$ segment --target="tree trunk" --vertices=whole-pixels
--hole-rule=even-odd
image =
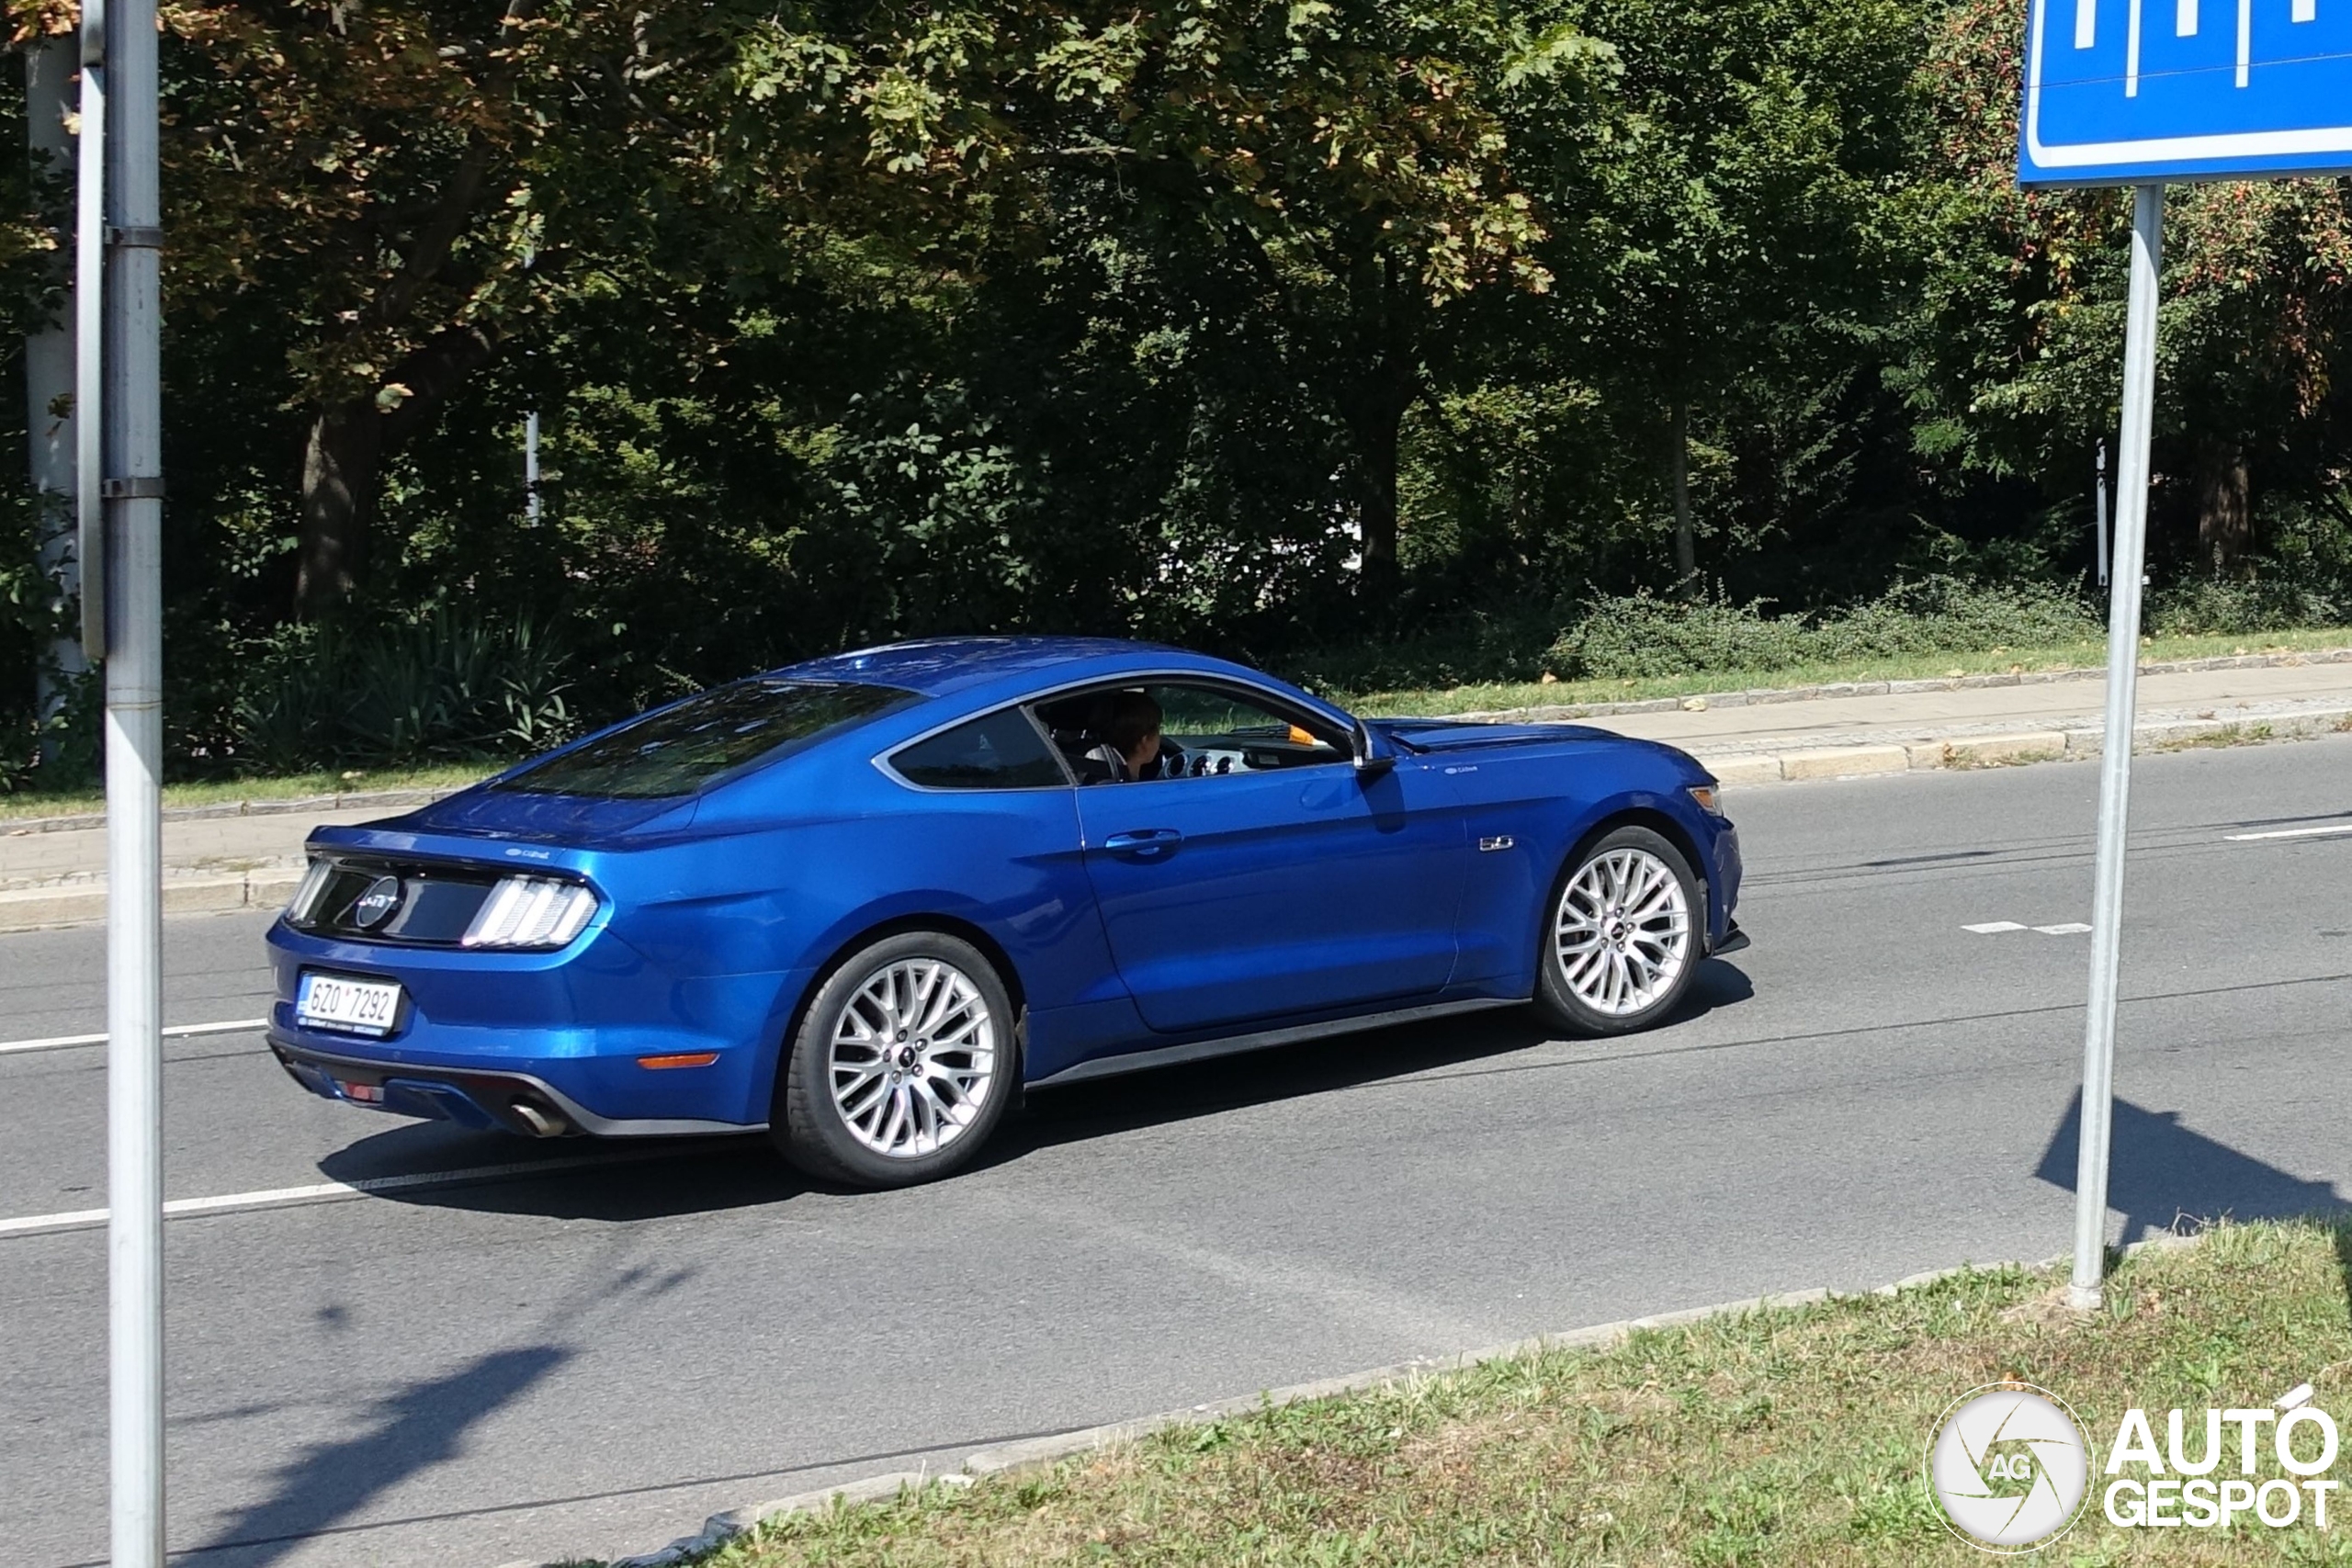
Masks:
[[[1359,425],[1358,434],[1363,482],[1360,517],[1362,540],[1361,572],[1365,588],[1385,594],[1394,589],[1398,574],[1397,547],[1398,536],[1397,472],[1403,406],[1385,402]]]
[[[1678,592],[1688,593],[1693,590],[1696,577],[1695,547],[1689,496],[1689,410],[1687,400],[1678,400],[1674,406],[1671,463],[1675,513],[1675,553]]]
[[[297,613],[312,618],[345,599],[355,588],[364,563],[375,509],[379,468],[383,456],[381,416],[371,404],[355,401],[328,408],[313,417],[306,444],[301,488],[301,525],[296,592]]]
[[[2199,505],[2199,534],[2200,549],[2217,575],[2233,573],[2255,542],[2250,501],[2250,473],[2243,443],[2209,438],[2199,443],[2196,455],[2196,478]]]
[[[397,366],[386,383],[404,394],[386,409],[371,399],[334,405],[314,413],[305,447],[296,597],[297,615],[312,617],[347,598],[359,579],[374,525],[381,464],[423,432],[466,379],[493,358],[497,344],[481,326],[449,328],[423,345]]]

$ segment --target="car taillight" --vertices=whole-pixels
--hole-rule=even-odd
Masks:
[[[306,874],[283,911],[285,919],[297,925],[308,923],[315,917],[316,908],[334,870],[333,863],[323,858],[313,857],[310,860]]]
[[[579,934],[597,908],[596,895],[585,886],[548,877],[521,875],[505,877],[495,886],[460,941],[463,947],[554,948],[564,946]]]

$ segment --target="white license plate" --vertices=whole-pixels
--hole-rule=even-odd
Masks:
[[[377,1035],[390,1034],[397,1021],[402,988],[397,982],[363,980],[305,972],[300,978],[296,1009],[297,1022],[305,1027],[324,1027]]]

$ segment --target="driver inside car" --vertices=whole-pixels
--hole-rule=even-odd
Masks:
[[[1087,755],[1109,766],[1113,782],[1132,782],[1184,776],[1184,759],[1181,750],[1164,740],[1162,734],[1163,712],[1159,703],[1145,691],[1124,691],[1113,694],[1110,712],[1097,732],[1100,743]]]

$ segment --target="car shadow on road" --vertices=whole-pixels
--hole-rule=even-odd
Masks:
[[[810,1184],[780,1159],[764,1135],[756,1134],[723,1138],[534,1141],[492,1133],[472,1134],[460,1145],[433,1134],[446,1124],[416,1122],[374,1135],[321,1160],[320,1169],[333,1179],[352,1180],[390,1175],[509,1167],[542,1157],[551,1163],[545,1176],[504,1174],[481,1180],[400,1189],[371,1194],[377,1201],[468,1212],[626,1223],[762,1206],[798,1197]]]
[[[2346,1208],[2348,1200],[2331,1183],[2304,1179],[2182,1125],[2178,1111],[2154,1111],[2119,1098],[2115,1102],[2110,1142],[2109,1207],[2125,1216],[2122,1238],[2127,1244],[2154,1234],[2193,1230],[2222,1218],[2245,1220],[2324,1214]],[[2035,1169],[2036,1178],[2071,1192],[2076,1185],[2082,1098],[2077,1089]]]
[[[320,1162],[323,1173],[338,1181],[509,1165],[536,1158],[564,1161],[544,1175],[398,1189],[375,1195],[381,1201],[441,1209],[623,1223],[775,1204],[831,1188],[792,1171],[762,1135],[726,1139],[529,1142],[495,1134],[457,1134],[443,1123],[413,1122],[366,1138]],[[1010,1164],[1037,1151],[1282,1100],[1328,1094],[1455,1067],[1482,1065],[1558,1043],[1525,1008],[1499,1010],[1331,1036],[1316,1041],[1034,1091],[970,1168],[977,1171]],[[1726,962],[1708,960],[1667,1029],[1751,998],[1748,976]],[[610,1159],[583,1167],[570,1162],[583,1156]]]
[[[1277,1101],[1331,1093],[1453,1068],[1484,1064],[1559,1042],[1528,1009],[1512,1008],[1331,1036],[1307,1043],[1032,1092],[1025,1115],[997,1138],[980,1165],[1003,1164],[1040,1147],[1115,1134]],[[1754,987],[1745,974],[1726,962],[1702,963],[1685,998],[1664,1028],[1674,1027],[1752,998]]]

